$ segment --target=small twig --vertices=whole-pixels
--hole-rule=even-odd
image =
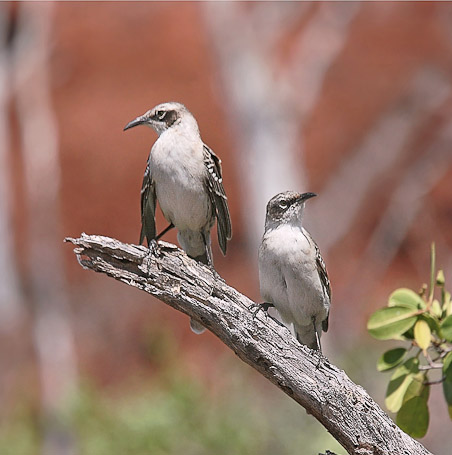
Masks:
[[[434,363],[431,358],[428,352],[426,352],[426,354],[424,356],[426,359],[428,363],[430,368],[427,369],[439,369],[443,367],[443,365],[438,363]]]
[[[432,369],[442,369],[443,367],[443,365],[441,364],[432,364],[434,363],[427,365],[421,365],[417,368],[422,371],[428,371]]]
[[[439,384],[445,381],[446,377],[444,375],[441,379],[429,381],[423,382],[423,385],[432,385]]]
[[[443,358],[450,352],[452,352],[452,345],[450,346],[449,346],[445,348],[441,348],[443,352],[440,355],[441,358]]]

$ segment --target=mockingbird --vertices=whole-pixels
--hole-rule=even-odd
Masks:
[[[210,231],[217,219],[218,240],[222,253],[226,254],[227,241],[232,237],[231,221],[225,192],[222,182],[221,161],[209,147],[202,141],[196,120],[183,104],[174,102],[160,104],[128,123],[124,130],[140,125],[146,125],[154,129],[159,136],[152,148],[147,161],[141,192],[141,224],[140,245],[145,237],[149,247],[155,248],[157,240],[172,227],[176,227],[178,231],[178,241],[186,253],[194,259],[213,267]],[[169,226],[161,233],[156,236],[155,211],[157,200]],[[191,320],[191,327],[196,333],[205,330],[197,323]]]
[[[328,320],[331,296],[331,289],[325,265],[317,245],[307,230],[302,227],[302,218],[305,201],[317,195],[313,193],[299,193],[288,191],[277,195],[270,200],[267,206],[265,226],[265,231],[259,250],[259,268],[260,290],[262,296],[266,302],[265,306],[274,306],[278,311],[283,321],[295,334],[299,342],[308,346],[313,349],[321,350],[320,340],[321,332],[328,330]]]

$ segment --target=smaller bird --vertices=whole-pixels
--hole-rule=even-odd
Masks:
[[[318,246],[309,233],[302,225],[303,213],[306,201],[317,194],[308,192],[300,194],[291,190],[275,195],[268,203],[266,212],[265,231],[259,250],[259,270],[260,292],[265,301],[267,306],[274,306],[279,313],[283,322],[288,328],[293,330],[298,341],[313,349],[321,350],[320,338],[322,331],[326,332],[328,328],[329,314],[331,299],[331,288],[325,265]]]

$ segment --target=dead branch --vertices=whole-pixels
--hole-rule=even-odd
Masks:
[[[254,317],[251,310],[253,302],[228,285],[208,268],[187,257],[184,252],[173,245],[159,241],[160,251],[158,255],[150,255],[145,247],[122,243],[107,237],[82,234],[78,239],[66,238],[77,247],[74,251],[81,265],[85,268],[100,272],[153,295],[165,303],[199,321],[229,347],[245,362],[249,364],[301,405],[321,423],[350,454],[363,455],[406,455],[431,454],[423,446],[399,429],[389,417],[373,400],[363,388],[353,383],[346,374],[317,353],[298,343],[287,330],[261,311]]]

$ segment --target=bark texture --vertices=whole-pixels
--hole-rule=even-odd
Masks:
[[[301,405],[321,423],[350,454],[363,455],[421,455],[431,454],[421,444],[400,430],[390,418],[373,400],[362,387],[353,383],[344,372],[332,364],[324,357],[297,342],[288,331],[260,310],[253,318],[252,301],[227,284],[207,267],[187,257],[185,253],[173,245],[159,241],[159,251],[151,256],[148,249],[142,246],[126,244],[107,237],[82,234],[79,239],[66,238],[77,247],[74,251],[82,267],[106,274],[120,281],[149,293],[165,303],[197,320],[218,337],[244,361],[249,364]]]

